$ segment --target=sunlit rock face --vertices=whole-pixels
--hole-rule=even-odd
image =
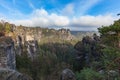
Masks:
[[[26,35],[26,41],[29,41],[34,40],[34,36],[32,35],[33,36],[29,35]]]
[[[19,55],[21,55],[23,51],[23,49],[22,38],[19,34],[16,39],[16,45],[15,43],[16,49],[16,53]]]
[[[41,28],[36,28],[38,27],[34,28],[30,27],[32,28],[28,27],[26,27],[25,30],[25,37],[26,39],[24,40],[28,41],[32,40],[36,40],[40,41],[42,34]]]
[[[33,80],[28,76],[26,76],[14,70],[4,68],[0,68],[0,80]]]
[[[15,62],[15,55],[14,44],[13,40],[9,37],[0,37],[0,68],[6,68],[11,69],[15,69],[15,65],[16,67]]]
[[[73,70],[68,69],[64,69],[61,74],[60,80],[76,80],[75,78],[75,74],[71,71]]]
[[[7,22],[2,21],[4,22],[0,22],[1,27],[3,27],[3,29],[1,29],[0,36],[8,36],[12,38],[15,44],[15,50],[17,55],[20,55],[25,54],[25,53],[30,55],[31,58],[32,55],[30,54],[34,54],[36,51],[37,50],[35,46],[34,47],[35,43],[33,43],[33,42],[37,41],[40,42],[40,41],[43,42],[41,41],[45,42],[43,40],[49,41],[50,40],[50,41],[65,40],[72,40],[73,37],[72,36],[69,29],[62,29],[58,30],[45,28],[35,27],[27,27],[20,25],[21,26],[16,26],[13,24],[11,24]],[[26,46],[26,41],[27,43],[27,49]],[[2,32],[3,30],[4,28],[4,32]],[[48,39],[49,39],[49,40],[45,40]],[[28,53],[25,52],[27,51]],[[32,43],[31,41],[32,41],[33,41]]]
[[[73,38],[73,36],[71,34],[69,29],[60,29],[58,30],[60,39],[68,40],[72,40]]]
[[[38,42],[35,40],[29,40],[31,41],[26,41],[27,53],[28,51],[28,58],[29,56],[32,60],[33,59],[37,56],[38,50]]]

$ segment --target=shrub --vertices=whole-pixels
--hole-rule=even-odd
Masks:
[[[78,71],[76,74],[76,76],[77,80],[103,80],[104,77],[99,73],[89,68],[83,68],[85,69],[81,70],[80,74]]]

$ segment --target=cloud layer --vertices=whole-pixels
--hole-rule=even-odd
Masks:
[[[16,24],[17,25],[21,25],[19,24],[26,26],[38,26],[52,28],[68,28],[74,30],[97,30],[97,28],[102,26],[102,25],[106,26],[112,24],[115,19],[118,19],[116,18],[111,15],[104,15],[92,16],[88,15],[77,17],[70,18],[66,16],[62,16],[55,13],[53,13],[49,14],[46,10],[42,9],[36,9],[38,10],[34,10],[31,14],[29,14],[27,19],[16,20],[12,21],[11,19],[11,22]]]
[[[25,2],[18,1],[16,0],[12,0],[12,2],[9,2],[2,0],[2,3],[0,3],[0,7],[4,8],[3,11],[0,12],[0,19],[4,19],[4,20],[8,21],[17,25],[21,25],[34,27],[38,26],[42,27],[55,28],[57,29],[62,28],[68,28],[72,30],[87,30],[85,31],[92,30],[97,30],[97,28],[102,26],[102,25],[106,26],[112,24],[117,18],[108,12],[108,14],[106,14],[107,12],[103,14],[93,15],[87,14],[87,12],[97,5],[99,3],[103,1],[103,0],[85,0],[78,0],[64,4],[63,6],[61,3],[62,8],[59,8],[58,5],[54,5],[56,4],[55,1],[58,2],[57,0],[49,0],[53,3],[49,3],[55,6],[57,6],[57,8],[54,8],[53,11],[50,9],[44,9],[46,8],[41,6],[39,9],[36,5],[40,5],[30,0],[24,0]],[[24,8],[21,6],[27,7],[29,8]],[[27,12],[27,10],[31,10],[29,11]],[[24,13],[25,11],[26,13]]]

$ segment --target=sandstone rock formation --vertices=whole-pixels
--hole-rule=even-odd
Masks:
[[[60,29],[58,30],[60,39],[67,40],[72,40],[73,38],[73,36],[71,34],[69,29]]]
[[[99,48],[101,48],[101,46],[97,45],[101,42],[100,41],[99,37],[95,34],[94,33],[93,37],[88,37],[90,36],[83,37],[82,41],[79,41],[74,47],[77,51],[77,55],[76,59],[77,59],[80,64],[81,62],[80,66],[82,69],[83,65],[90,66],[90,62],[93,60],[98,61],[100,57],[102,54]]]
[[[31,78],[20,73],[16,71],[16,65],[15,52],[14,43],[12,39],[12,38],[4,36],[3,36],[1,37],[0,38],[0,80],[33,80]]]
[[[14,44],[13,40],[9,37],[0,37],[0,67],[12,69],[15,69],[15,65],[16,67],[15,62],[15,53]]]
[[[26,49],[28,56],[29,54],[29,57],[33,58],[33,56],[37,55],[35,54],[37,51],[37,46],[36,48],[37,44],[35,42],[37,41],[38,42],[42,41],[43,38],[43,43],[45,39],[47,41],[51,40],[49,41],[68,40],[72,40],[73,38],[73,36],[71,34],[69,29],[60,29],[58,30],[45,28],[35,27],[27,27],[20,25],[21,26],[16,26],[13,24],[11,24],[7,22],[2,21],[1,23],[0,21],[0,32],[4,31],[2,32],[4,33],[0,33],[1,36],[6,35],[4,36],[8,36],[12,38],[14,42],[16,51],[16,54],[21,55],[23,54]]]
[[[28,54],[28,58],[29,56],[32,60],[37,57],[38,49],[38,42],[34,40],[30,40],[32,41],[26,41],[26,45]]]

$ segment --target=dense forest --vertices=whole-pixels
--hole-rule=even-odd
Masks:
[[[37,57],[32,60],[27,56],[27,52],[24,48],[22,54],[23,55],[20,55],[16,54],[16,70],[22,73],[31,77],[32,77],[33,80],[120,80],[120,35],[120,20],[118,20],[109,26],[103,26],[97,29],[100,35],[99,37],[97,34],[93,34],[93,36],[84,36],[80,41],[70,40],[71,41],[59,39],[54,41],[54,39],[45,41],[45,38],[44,40],[39,42],[38,44],[38,48]],[[73,73],[75,78],[64,78],[66,79],[61,78],[61,74],[64,69],[68,69],[72,70]],[[12,30],[11,28],[10,28],[8,23],[7,22],[6,27],[1,27],[4,25],[0,24],[0,36],[4,36],[6,34],[13,31]],[[25,48],[26,46],[22,47]]]

